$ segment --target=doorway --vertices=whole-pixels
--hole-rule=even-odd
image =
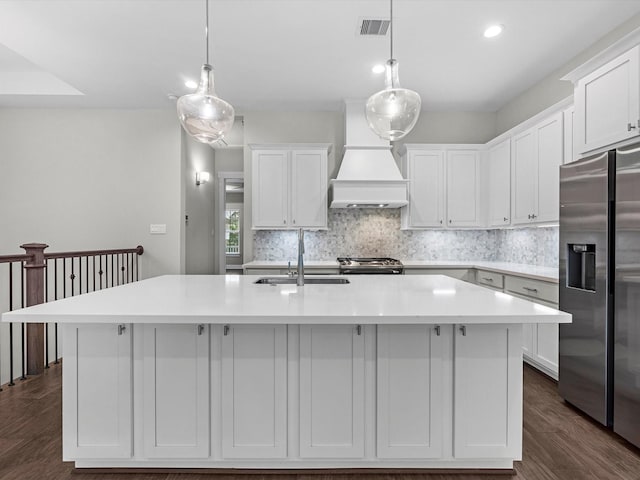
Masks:
[[[219,172],[218,185],[218,209],[217,213],[218,223],[217,247],[218,269],[218,274],[243,274],[242,268],[244,253],[243,231],[244,201],[244,176],[242,172]]]

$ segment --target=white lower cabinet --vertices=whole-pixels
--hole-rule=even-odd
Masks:
[[[205,325],[144,324],[143,329],[144,354],[143,361],[144,387],[143,391],[144,445],[144,456],[148,458],[209,458],[210,418],[209,383],[209,327]]]
[[[443,424],[446,420],[442,414],[443,404],[443,342],[450,338],[451,326],[442,327],[431,325],[379,325],[377,335],[377,454],[378,458],[440,458],[443,454]]]
[[[300,407],[300,458],[364,458],[365,414],[365,391],[364,328],[353,325],[301,325],[300,330]]]
[[[459,459],[466,458],[517,458],[521,456],[522,396],[522,370],[521,325],[459,325],[454,333],[454,457]]]
[[[523,324],[522,342],[522,346],[524,355],[531,357],[535,354],[536,349],[537,331],[537,324]]]
[[[65,325],[65,364],[63,383],[64,460],[75,460],[78,467],[123,466],[161,468],[171,459],[184,466],[206,468],[358,468],[376,467],[437,468],[508,468],[521,457],[522,350],[520,325],[326,325],[239,325],[153,324],[135,325],[135,342],[129,325]]]
[[[283,325],[233,325],[224,327],[222,342],[222,454],[224,458],[286,458],[287,451],[287,327]]]
[[[64,325],[63,341],[65,349],[64,356],[63,385],[64,398],[63,405],[63,435],[64,439],[63,460],[112,458],[119,459],[130,458],[132,454],[132,338],[130,325],[99,324],[77,325]]]
[[[559,331],[558,324],[524,324],[523,329],[523,352],[525,361],[553,378],[558,379],[559,345]],[[505,276],[505,292],[523,299],[528,300],[552,308],[558,308],[558,284],[514,276]]]

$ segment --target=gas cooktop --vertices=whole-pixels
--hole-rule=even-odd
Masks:
[[[337,259],[341,273],[348,274],[403,274],[403,264],[398,260],[386,257],[378,258],[350,257],[338,257]]]

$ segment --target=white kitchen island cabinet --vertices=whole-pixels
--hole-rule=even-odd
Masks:
[[[100,458],[111,459],[130,458],[133,452],[132,443],[133,434],[132,429],[132,343],[131,326],[123,324],[101,324],[97,325],[66,325],[63,330],[63,343],[65,347],[65,356],[63,378],[63,391],[74,395],[66,394],[63,403],[63,460],[73,460],[88,458]]]
[[[345,325],[301,325],[300,333],[300,458],[351,458],[362,459],[364,455],[365,372],[364,355],[364,334],[362,326]]]
[[[286,458],[287,452],[286,434],[287,420],[287,367],[286,362],[287,352],[286,325],[232,325],[223,327],[222,344],[222,384],[220,389],[222,397],[222,454],[224,458]]]
[[[257,285],[255,276],[164,276],[4,314],[3,321],[57,321],[63,324],[65,344],[63,395],[64,457],[80,468],[203,468],[278,469],[339,468],[509,469],[521,458],[522,414],[522,352],[520,348],[522,324],[570,322],[569,314],[441,275],[383,276],[349,276],[349,285]]]
[[[146,324],[142,326],[143,345],[143,413],[144,456],[148,458],[207,458],[209,454],[210,423],[209,388],[209,327],[202,324],[159,325]]]

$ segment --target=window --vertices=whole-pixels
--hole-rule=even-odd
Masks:
[[[225,212],[225,251],[226,255],[234,255],[239,256],[241,253],[240,247],[241,229],[241,205],[237,204],[227,204]]]

